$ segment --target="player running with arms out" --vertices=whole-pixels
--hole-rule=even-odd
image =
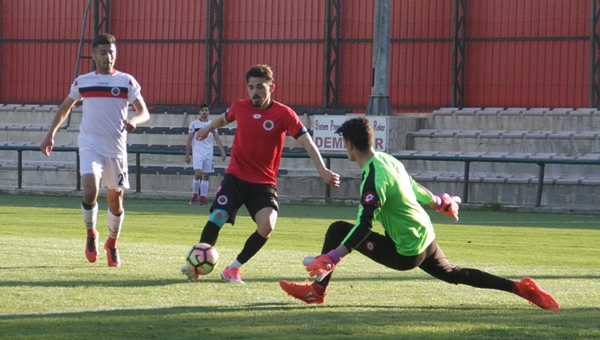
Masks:
[[[304,147],[323,180],[330,186],[339,187],[339,175],[327,169],[311,137],[293,110],[270,97],[275,88],[272,70],[268,65],[255,65],[248,70],[245,77],[249,98],[237,100],[230,106],[229,110],[212,121],[210,125],[201,129],[196,133],[199,139],[205,138],[210,132],[231,122],[238,121],[232,147],[230,161],[215,200],[210,209],[211,213],[201,235],[200,242],[215,245],[221,227],[227,222],[234,224],[237,211],[244,204],[257,225],[257,229],[247,240],[243,248],[235,260],[220,274],[224,280],[234,283],[243,284],[239,268],[249,260],[264,246],[274,229],[278,214],[279,207],[276,189],[276,177],[280,164],[286,132],[292,136]]]
[[[149,119],[149,114],[141,92],[141,87],[133,76],[114,69],[116,54],[115,37],[110,34],[100,34],[92,40],[92,58],[96,65],[97,70],[77,77],[71,87],[69,94],[60,106],[41,145],[41,152],[49,156],[54,146],[54,136],[76,102],[83,100],[83,112],[78,139],[81,182],[83,189],[82,209],[84,222],[87,229],[87,239],[85,253],[89,262],[96,262],[98,257],[98,242],[99,234],[96,228],[98,209],[97,201],[101,182],[103,187],[107,187],[108,221],[109,236],[104,246],[107,254],[108,266],[119,267],[121,263],[117,247],[117,242],[125,215],[123,207],[124,190],[129,188],[126,141],[127,133],[134,131],[136,127]],[[128,118],[128,103],[131,103],[137,112],[132,118]]]
[[[450,263],[437,243],[433,227],[428,215],[419,203],[427,204],[440,212],[458,220],[460,198],[445,194],[437,196],[413,180],[405,170],[403,164],[392,156],[385,153],[375,152],[373,148],[373,131],[368,120],[364,118],[355,118],[347,121],[339,127],[336,133],[342,135],[349,160],[356,162],[362,171],[361,198],[357,222],[353,224],[341,221],[332,223],[326,233],[321,255],[317,257],[306,257],[304,263],[311,276],[317,276],[313,283],[298,284],[282,280],[280,284],[281,288],[290,295],[309,304],[320,304],[324,303],[333,270],[343,257],[354,250],[387,267],[401,271],[411,270],[418,267],[434,277],[452,284],[463,284],[479,288],[494,289],[513,293],[526,299],[542,308],[553,310],[559,309],[559,305],[553,297],[544,291],[529,277],[516,282],[475,269],[457,267]],[[385,231],[385,236],[372,231],[372,225],[375,220],[380,221]]]
[[[207,206],[206,197],[209,187],[209,175],[214,172],[213,151],[213,138],[219,148],[221,153],[221,160],[225,162],[226,156],[222,142],[216,130],[214,131],[205,138],[201,140],[195,138],[196,132],[201,128],[209,125],[211,121],[208,119],[209,113],[209,106],[203,103],[200,107],[200,115],[199,119],[192,121],[189,126],[189,131],[186,149],[185,162],[190,164],[190,149],[192,149],[194,174],[193,183],[193,196],[189,203],[191,206],[197,203],[199,190],[200,192],[200,205]]]

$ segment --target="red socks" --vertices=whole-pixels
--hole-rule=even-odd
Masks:
[[[109,237],[106,243],[106,246],[110,248],[116,248],[117,240],[118,239],[114,239]]]
[[[327,290],[327,286],[323,286],[317,283],[317,281],[314,281],[311,285],[311,286],[317,294],[321,295],[321,296],[325,295],[325,294]]]

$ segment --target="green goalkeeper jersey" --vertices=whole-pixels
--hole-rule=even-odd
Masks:
[[[402,255],[409,256],[417,255],[424,251],[431,243],[436,238],[430,218],[419,202],[427,204],[432,200],[429,194],[422,189],[406,171],[402,163],[389,154],[379,152],[375,152],[374,156],[362,167],[361,200],[358,212],[357,222],[342,243],[350,249],[355,249],[370,233],[374,221],[380,221],[387,235],[395,242],[397,252]]]

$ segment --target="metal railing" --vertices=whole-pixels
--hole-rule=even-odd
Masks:
[[[600,165],[600,157],[595,159],[571,157],[551,158],[532,157],[514,158],[472,156],[462,155],[412,155],[393,154],[394,157],[400,160],[442,161],[449,162],[464,162],[463,193],[463,203],[468,203],[469,182],[470,168],[471,163],[481,162],[486,163],[506,163],[537,164],[539,168],[538,175],[536,201],[535,207],[540,207],[542,199],[545,173],[545,165],[550,164],[583,165]],[[185,155],[185,150],[175,149],[149,149],[141,147],[133,147],[128,149],[128,154],[135,154],[136,192],[141,192],[141,179],[142,175],[141,154]],[[18,162],[17,166],[18,176],[17,188],[22,189],[23,156],[22,155],[23,151],[33,151],[40,152],[39,146],[35,145],[0,145],[0,150],[15,150],[18,154]],[[78,147],[72,147],[58,146],[53,149],[53,152],[75,152],[77,157],[77,171],[76,190],[81,190],[81,184],[79,172],[79,151]],[[331,159],[347,159],[347,154],[321,154],[328,168],[331,168]],[[282,158],[309,158],[308,154],[304,152],[283,152]],[[331,196],[330,186],[325,185],[325,199],[329,200]],[[215,150],[215,156],[220,156],[220,152]],[[229,150],[225,153],[229,156]]]

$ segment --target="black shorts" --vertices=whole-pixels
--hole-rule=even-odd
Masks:
[[[494,289],[511,292],[513,285],[513,281],[471,268],[462,268],[454,265],[448,260],[435,240],[420,254],[413,256],[402,255],[397,252],[395,242],[387,235],[382,235],[372,231],[361,244],[355,250],[375,261],[390,268],[402,271],[410,270],[417,267],[436,278],[452,284],[464,284],[480,288]],[[326,253],[338,246],[355,225],[342,221],[337,221],[328,228],[322,253]]]
[[[277,211],[279,210],[279,206],[276,186],[268,184],[257,184],[244,181],[230,174],[225,174],[217,193],[216,198],[209,211],[211,212],[216,209],[220,209],[226,211],[228,215],[228,222],[234,225],[236,215],[239,208],[244,204],[254,221],[256,213],[262,209],[267,207],[271,207]]]
[[[363,242],[361,242],[355,250],[368,257],[374,261],[390,268],[402,271],[410,270],[418,267],[435,277],[445,279],[443,278],[459,268],[450,263],[435,240],[420,254],[413,256],[407,256],[398,253],[394,242],[389,236],[380,234],[376,232],[371,232]],[[336,248],[348,234],[354,225],[344,221],[337,221],[331,225],[328,231],[322,252],[326,253],[330,250]]]

